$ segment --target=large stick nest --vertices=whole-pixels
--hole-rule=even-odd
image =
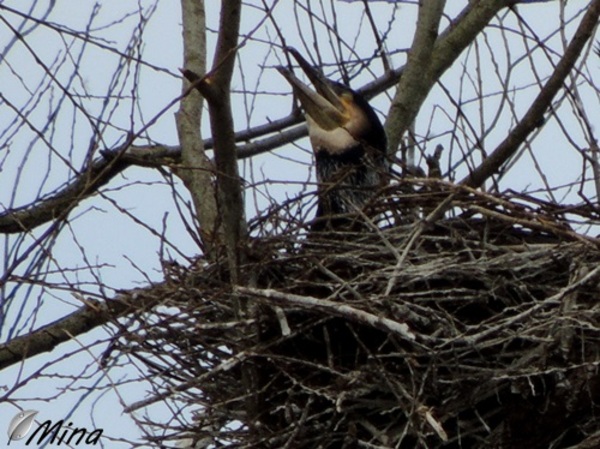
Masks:
[[[600,425],[596,418],[600,378],[598,371],[600,327],[598,241],[574,232],[575,227],[597,219],[587,208],[565,209],[529,198],[488,195],[434,181],[417,193],[405,183],[398,184],[371,205],[360,226],[333,233],[310,233],[281,209],[265,215],[257,222],[249,262],[243,269],[244,286],[232,291],[225,263],[199,261],[192,269],[171,269],[164,293],[163,307],[142,316],[123,334],[129,353],[145,361],[154,390],[144,404],[160,401],[175,409],[172,423],[162,423],[164,430],[155,440],[165,447],[187,434],[191,447],[348,448],[598,448]],[[451,195],[452,201],[445,218],[429,224],[422,218]]]

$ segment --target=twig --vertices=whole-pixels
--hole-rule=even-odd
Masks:
[[[409,328],[406,324],[395,321],[360,310],[346,304],[316,298],[312,297],[280,292],[272,289],[260,289],[244,287],[236,287],[235,290],[239,293],[245,295],[249,295],[273,304],[293,306],[308,309],[316,309],[333,315],[347,318],[354,321],[372,326],[376,328],[396,334],[407,340],[415,341],[417,337]]]

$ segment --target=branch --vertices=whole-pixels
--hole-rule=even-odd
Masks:
[[[176,166],[182,163],[181,146],[151,145],[132,145],[127,148],[122,146],[102,151],[103,158],[95,160],[90,167],[70,181],[66,186],[30,205],[18,208],[8,209],[0,214],[0,233],[5,234],[27,232],[52,220],[74,207],[81,201],[98,193],[98,189],[131,166],[139,166],[153,168],[165,166]],[[307,135],[307,127],[303,124],[263,139],[237,147],[238,160],[248,158],[280,147]],[[246,141],[249,135],[258,134],[270,128],[271,123],[238,133],[236,140]],[[277,126],[299,123],[300,119],[289,118],[278,120]],[[214,146],[212,139],[206,139],[202,141],[205,149],[210,149]],[[90,183],[90,178],[96,181]]]
[[[27,232],[50,221],[55,217],[76,206],[78,202],[96,193],[98,188],[104,185],[131,165],[154,167],[181,163],[181,147],[173,146],[154,145],[152,146],[132,146],[126,149],[121,146],[103,152],[105,159],[95,160],[89,169],[90,176],[84,173],[73,180],[64,188],[48,198],[43,199],[32,205],[17,209],[10,209],[0,215],[0,233],[10,233]],[[497,0],[487,0],[468,7],[439,38],[434,47],[431,70],[440,74],[447,69],[463,50],[505,4]],[[278,134],[237,147],[237,158],[242,159],[267,152],[307,135],[305,125],[300,126],[281,132],[285,128],[302,123],[302,117],[296,114],[291,114],[280,119],[233,134],[235,142],[245,142],[274,133]],[[386,73],[358,90],[361,94],[370,99],[392,87],[401,79],[404,67]],[[398,142],[410,123],[402,124],[391,111],[385,126],[391,143],[390,148],[395,148],[398,144],[393,144],[394,139]],[[215,142],[211,139],[204,139],[202,144],[206,150],[213,149]],[[96,178],[96,183],[89,185],[88,177]],[[407,85],[406,94],[414,91]],[[114,163],[114,158],[118,158],[118,163]]]
[[[125,169],[127,165],[117,160],[97,160],[92,163],[62,189],[50,197],[44,198],[33,205],[17,209],[10,209],[0,215],[0,233],[14,233],[25,232],[50,221],[60,216],[64,216],[71,209],[84,199],[97,193],[98,189],[107,183],[119,173]]]
[[[190,90],[190,82],[184,79],[182,85],[183,97],[180,104],[180,108],[176,115],[178,137],[181,145],[181,169],[174,171],[182,180],[190,193],[194,206],[199,225],[199,230],[204,248],[204,253],[209,257],[214,257],[214,245],[219,239],[217,228],[219,223],[216,196],[216,190],[213,182],[214,168],[206,153],[201,134],[201,122],[203,103],[203,97],[197,90]],[[204,2],[195,0],[182,0],[182,19],[184,54],[184,66],[185,70],[204,75],[206,71],[206,30]]]
[[[312,297],[280,292],[270,289],[261,289],[242,287],[236,287],[236,291],[245,295],[249,295],[273,305],[286,306],[293,306],[313,310],[319,310],[334,316],[346,318],[352,321],[368,325],[384,331],[396,334],[406,340],[415,341],[417,336],[411,331],[407,325],[384,317],[372,314],[350,306],[346,304]]]
[[[564,85],[564,81],[573,68],[586,43],[591,37],[597,25],[600,14],[600,0],[594,0],[590,4],[574,36],[552,74],[532,104],[523,118],[500,145],[471,173],[460,182],[471,187],[479,187],[491,176],[513,155],[532,132],[544,122],[544,115],[550,106],[553,99]]]
[[[163,300],[165,296],[162,291],[163,284],[137,289],[119,295],[113,299],[109,299],[103,302],[88,300],[85,305],[69,315],[29,333],[15,338],[0,346],[0,370],[42,353],[52,351],[60,344],[132,312],[151,308]]]
[[[483,0],[476,2],[471,2],[456,19],[439,37],[433,46],[433,50],[429,55],[425,54],[431,38],[427,36],[431,29],[435,17],[434,12],[427,16],[425,11],[421,12],[425,7],[420,7],[420,21],[423,14],[423,24],[419,32],[426,36],[416,38],[410,53],[416,53],[413,76],[407,78],[403,76],[398,84],[397,93],[392,103],[385,125],[388,136],[390,154],[394,154],[400,144],[402,137],[414,120],[422,104],[432,88],[444,72],[453,64],[463,51],[476,37],[499,11],[508,5],[505,0]],[[426,48],[417,48],[423,44]],[[406,70],[411,70],[408,64]],[[412,56],[409,62],[413,63]]]
[[[78,203],[98,193],[98,189],[131,166],[139,166],[153,168],[164,166],[175,166],[182,163],[182,155],[181,146],[153,145],[125,145],[101,151],[103,158],[93,161],[88,169],[84,169],[64,187],[30,205],[6,210],[0,214],[0,233],[4,234],[28,232],[51,221],[58,216],[65,216],[68,210],[76,207]],[[248,142],[237,147],[237,159],[244,159],[276,149],[307,135],[307,131],[302,114],[292,113],[282,118],[235,133],[234,138],[236,143]],[[402,73],[403,67],[388,72],[357,90],[369,100],[397,83]],[[209,150],[214,149],[214,140],[209,138],[201,141],[200,147]],[[253,142],[249,142],[253,139],[260,139]],[[90,179],[95,180],[90,184]]]
[[[241,179],[239,175],[232,109],[230,86],[234,67],[241,16],[241,0],[227,0],[222,2],[217,45],[211,72],[199,80],[194,79],[198,75],[188,71],[183,71],[186,76],[207,100],[210,118],[211,131],[214,141],[214,159],[216,168],[219,217],[222,221],[224,241],[228,259],[232,284],[238,283],[239,268],[243,260],[243,249],[247,231],[245,219]]]
[[[398,85],[398,89],[390,107],[390,113],[386,121],[386,127],[389,134],[393,137],[399,137],[391,142],[388,151],[394,155],[399,145],[401,134],[395,129],[400,125],[405,123],[409,124],[413,122],[419,110],[422,103],[436,80],[427,77],[433,75],[429,69],[434,44],[437,38],[440,20],[443,13],[445,1],[437,0],[424,0],[419,3],[419,10],[416,30],[413,43],[409,53],[405,72]]]

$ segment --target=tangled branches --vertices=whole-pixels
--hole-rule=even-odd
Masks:
[[[139,318],[122,337],[133,356],[145,362],[154,392],[131,410],[158,401],[169,401],[178,412],[159,438],[161,446],[188,436],[188,447],[344,448],[592,448],[597,443],[596,398],[600,390],[598,342],[600,335],[600,308],[597,303],[600,275],[598,242],[573,231],[574,223],[596,219],[586,208],[560,210],[527,197],[511,198],[479,193],[440,182],[430,182],[419,191],[401,184],[372,204],[360,227],[334,233],[311,233],[300,238],[301,228],[261,236],[246,268],[247,286],[231,291],[223,265],[201,263],[192,270],[172,269],[163,307]],[[423,214],[451,194],[452,202],[447,217],[433,224],[422,221]],[[232,297],[248,305],[249,316],[234,316]],[[285,222],[280,215],[264,217],[263,225]]]

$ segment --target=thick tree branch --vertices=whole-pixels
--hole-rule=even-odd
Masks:
[[[130,313],[151,309],[166,297],[161,284],[148,287],[132,290],[126,293],[120,294],[115,299],[109,299],[103,302],[91,301],[76,311],[64,317],[27,334],[15,338],[6,343],[0,345],[0,370],[42,353],[52,351],[60,344]]]
[[[43,198],[32,206],[16,209],[8,210],[0,215],[0,233],[13,233],[26,232],[36,227],[62,216],[64,217],[68,211],[74,207],[82,200],[96,193],[98,189],[107,183],[126,168],[127,164],[117,160],[96,160],[92,164],[57,193],[47,198]]]
[[[204,252],[210,257],[214,256],[214,245],[218,240],[218,215],[215,186],[213,181],[214,173],[213,165],[206,154],[201,135],[201,121],[203,102],[203,97],[198,91],[192,90],[182,98],[179,111],[176,116],[178,135],[181,146],[181,168],[174,171],[183,181],[191,195],[200,227],[200,233],[204,247]],[[182,0],[182,18],[184,53],[184,69],[203,75],[206,71],[206,44],[205,31],[206,27],[204,5],[204,1],[188,0]],[[190,87],[189,81],[184,80],[182,88],[184,93],[188,91]]]
[[[182,162],[181,146],[151,145],[134,145],[127,147],[126,145],[103,151],[103,158],[94,161],[88,170],[77,176],[66,186],[30,205],[13,209],[8,209],[0,214],[0,233],[5,234],[27,232],[52,220],[74,207],[81,201],[98,193],[98,189],[131,166],[139,166],[153,168],[167,166],[177,169]],[[242,159],[254,156],[277,148],[307,135],[307,127],[303,124],[257,141],[238,146],[237,158]],[[240,141],[246,141],[249,135],[262,127],[265,132],[268,125],[263,125],[238,133]],[[279,121],[292,125],[302,120],[290,116]],[[205,150],[212,149],[213,145],[212,139],[204,139],[203,143]]]
[[[386,127],[390,136],[394,138],[388,150],[391,154],[395,154],[399,142],[399,138],[403,132],[397,131],[397,127],[405,123],[412,123],[422,103],[436,80],[427,78],[434,75],[429,69],[433,47],[438,35],[438,29],[446,1],[436,0],[422,0],[419,5],[419,11],[416,31],[411,49],[409,53],[406,69],[398,85],[397,91],[390,108],[390,113],[386,122]]]
[[[216,168],[219,217],[222,221],[224,241],[228,259],[232,283],[236,284],[239,279],[239,268],[243,258],[243,248],[246,235],[246,227],[241,180],[239,175],[231,99],[230,86],[234,67],[241,15],[241,2],[237,0],[222,1],[216,52],[210,73],[200,80],[194,82],[195,86],[207,100],[209,110],[211,131],[214,141],[214,159]],[[191,72],[184,72],[189,81]]]
[[[484,0],[477,2],[471,2],[452,24],[439,36],[430,55],[422,54],[424,50],[415,47],[422,41],[416,38],[411,52],[421,56],[413,59],[417,65],[414,69],[413,76],[407,79],[403,76],[400,80],[397,93],[392,103],[385,125],[388,136],[390,154],[395,153],[400,144],[402,137],[414,120],[423,102],[439,78],[452,64],[498,12],[508,4],[505,0]],[[426,17],[422,20],[427,20],[423,26],[426,28],[422,31],[425,35],[422,39],[427,45],[432,36],[426,37],[431,31],[432,21]]]

